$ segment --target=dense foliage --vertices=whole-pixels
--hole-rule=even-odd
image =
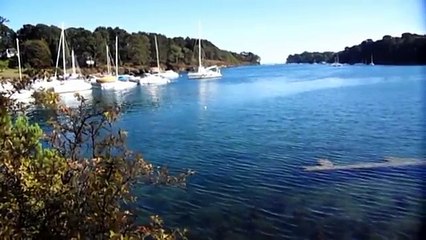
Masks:
[[[78,108],[69,108],[57,103],[57,95],[52,92],[44,92],[35,94],[38,103],[49,109],[52,114],[50,131],[44,132],[38,124],[32,123],[20,112],[26,108],[16,103],[9,97],[13,92],[0,92],[0,239],[180,239],[184,238],[185,231],[165,229],[162,220],[157,216],[147,217],[146,225],[137,225],[129,203],[136,201],[131,189],[136,185],[141,186],[152,183],[169,185],[184,184],[189,172],[174,176],[169,175],[167,169],[155,167],[138,155],[128,150],[125,143],[126,132],[114,129],[113,122],[119,116],[115,106],[104,109],[87,106],[85,100],[77,95],[81,103]],[[16,83],[16,89],[24,87],[24,83]]]
[[[413,65],[418,64],[422,65],[426,64],[426,35],[420,35],[408,33],[404,33],[401,37],[392,37],[388,35],[384,36],[381,40],[373,41],[370,39],[363,41],[361,44],[350,47],[346,47],[345,50],[337,53],[329,52],[325,52],[321,53],[317,52],[304,52],[300,54],[289,55],[287,59],[287,63],[318,63],[324,61],[329,63],[334,62],[337,55],[338,55],[340,63],[356,64],[357,63],[370,63],[372,55],[375,64],[394,65]]]
[[[103,27],[98,27],[92,32],[83,28],[70,28],[66,29],[66,36],[69,47],[74,49],[79,65],[82,67],[86,66],[86,59],[94,59],[97,66],[106,64],[106,44],[110,47],[111,51],[115,51],[115,37],[118,36],[119,40],[119,54],[120,64],[132,66],[156,66],[156,58],[154,36],[157,36],[160,57],[160,63],[164,66],[176,68],[183,68],[197,64],[198,48],[196,43],[198,40],[190,38],[184,38],[180,37],[170,38],[160,34],[148,33],[143,32],[131,33],[119,28]],[[4,51],[7,48],[15,48],[15,42],[14,38],[18,37],[26,46],[28,41],[44,41],[47,45],[50,51],[50,61],[49,65],[53,66],[56,61],[59,40],[61,31],[59,27],[40,24],[34,25],[26,24],[15,33],[2,22],[0,25],[1,30],[0,51]],[[257,64],[261,61],[258,56],[252,53],[238,53],[222,50],[217,47],[208,40],[202,40],[203,50],[203,59],[212,63],[223,65],[250,64]],[[40,67],[33,64],[41,61],[30,58],[22,58],[23,63],[27,64],[31,67]]]

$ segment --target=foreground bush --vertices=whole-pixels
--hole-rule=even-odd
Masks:
[[[126,133],[120,130],[114,130],[113,123],[118,116],[117,108],[99,109],[86,106],[85,100],[78,96],[80,107],[72,109],[60,105],[56,95],[50,92],[36,94],[37,103],[49,108],[54,112],[51,122],[52,130],[46,133],[36,124],[31,124],[24,115],[19,113],[23,108],[7,97],[5,93],[0,94],[0,239],[185,239],[185,230],[165,228],[161,219],[157,216],[150,217],[150,224],[138,226],[128,204],[136,200],[131,191],[135,183],[177,185],[184,184],[189,172],[174,176],[170,176],[165,168],[156,168],[140,156],[128,150],[125,143]]]

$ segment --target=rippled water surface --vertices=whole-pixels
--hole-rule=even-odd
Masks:
[[[123,93],[105,93],[93,95],[106,104],[117,102],[124,105],[126,110],[118,124],[129,131],[129,143],[132,149],[143,152],[144,157],[155,163],[167,165],[173,170],[188,168],[196,171],[185,189],[146,187],[137,188],[141,216],[151,213],[161,214],[169,225],[189,228],[193,239],[284,239],[288,238],[325,239],[417,239],[425,216],[425,189],[423,181],[426,171],[424,166],[342,171],[324,173],[304,172],[302,166],[315,165],[318,158],[327,158],[338,164],[384,161],[385,157],[411,157],[425,159],[425,129],[423,96],[425,92],[426,67],[356,66],[333,67],[318,65],[274,65],[223,69],[223,79],[204,81],[189,80],[184,76],[168,86],[142,87]]]

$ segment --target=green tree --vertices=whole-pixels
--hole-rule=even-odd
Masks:
[[[181,47],[175,44],[171,44],[169,52],[168,57],[169,62],[177,63],[184,58],[184,54]]]
[[[51,66],[51,53],[49,48],[45,40],[27,40],[22,44],[23,54],[23,61],[24,63],[28,63],[31,67],[36,68],[46,68]]]
[[[15,47],[15,39],[16,35],[14,31],[5,25],[5,23],[9,22],[9,20],[5,18],[0,16],[0,51],[3,51],[8,48],[12,48]]]
[[[69,53],[73,49],[76,57],[77,63],[81,66],[85,66],[85,62],[87,58],[95,56],[96,47],[96,43],[95,38],[91,31],[87,30],[83,28],[69,28],[65,30],[67,42],[69,43]],[[105,48],[104,51],[105,53]]]
[[[150,60],[152,64],[156,64],[156,57],[155,40],[154,36],[158,37],[157,38],[158,47],[159,53],[159,62],[164,64],[167,63],[168,57],[169,47],[169,41],[167,37],[163,35],[159,34],[149,34],[150,46],[151,46],[150,51]]]
[[[127,57],[132,65],[146,65],[149,63],[150,59],[150,44],[149,39],[147,36],[139,34],[132,34],[129,38],[126,48],[128,55]]]
[[[98,65],[105,65],[107,61],[106,48],[107,43],[109,46],[109,34],[106,28],[102,27],[97,27],[93,33],[95,45],[94,51],[95,63]]]
[[[65,30],[67,42],[67,54],[69,54],[71,49],[74,49],[75,55],[80,66],[85,66],[87,59],[94,59],[97,66],[104,66],[106,63],[106,51],[105,44],[109,46],[111,56],[115,56],[115,39],[117,35],[119,39],[119,64],[156,65],[156,53],[154,41],[154,36],[157,36],[159,52],[159,60],[161,64],[171,65],[184,63],[190,65],[196,64],[196,56],[198,51],[197,40],[188,37],[184,39],[181,37],[169,38],[160,34],[139,32],[135,33],[128,33],[125,29],[106,27],[97,27],[93,32],[83,28],[69,28]],[[37,25],[26,24],[19,29],[16,34],[3,23],[0,27],[2,39],[0,39],[0,51],[3,48],[14,47],[15,43],[15,36],[18,35],[22,43],[29,40],[41,40],[46,42],[50,51],[50,55],[51,63],[55,63],[57,58],[57,54],[59,47],[59,40],[61,29],[55,26],[50,26],[43,24],[35,24]],[[260,59],[258,56],[249,52],[247,55],[229,52],[234,56],[230,57],[227,51],[220,49],[208,40],[203,40],[203,59],[208,60],[215,60],[222,61],[226,64],[257,64]],[[31,59],[23,59],[26,63],[33,62]]]
[[[193,56],[194,54],[192,50],[188,48],[184,47],[182,50],[184,56],[184,60],[185,64],[193,64]]]

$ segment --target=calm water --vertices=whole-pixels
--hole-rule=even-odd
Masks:
[[[142,187],[137,189],[141,218],[152,212],[162,215],[169,225],[189,228],[194,239],[284,239],[288,238],[359,239],[416,239],[426,215],[424,208],[426,204],[424,181],[426,167],[410,167],[312,173],[304,172],[302,166],[315,165],[318,158],[327,158],[339,164],[382,161],[387,156],[426,158],[424,135],[426,127],[423,114],[425,110],[422,97],[425,93],[426,67],[345,66],[340,68],[318,65],[278,65],[223,69],[224,76],[221,80],[199,81],[187,80],[185,76],[170,85],[157,87],[143,87],[123,93],[104,93],[95,96],[107,104],[115,101],[127,107],[118,125],[129,130],[129,144],[132,149],[142,152],[146,158],[155,163],[166,165],[173,170],[188,168],[196,171],[185,189]]]

